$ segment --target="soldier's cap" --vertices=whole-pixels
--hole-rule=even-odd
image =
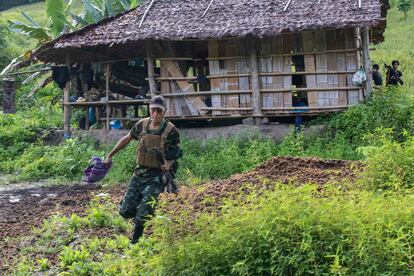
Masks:
[[[166,101],[164,97],[159,95],[156,96],[150,100],[150,104],[149,107],[152,108],[159,108],[163,110],[164,112],[166,109]]]

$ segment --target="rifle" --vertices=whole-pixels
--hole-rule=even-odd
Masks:
[[[402,85],[404,84],[403,80],[400,77],[397,71],[396,70],[396,74],[395,74],[391,77],[393,78]],[[394,70],[392,66],[388,65],[383,61],[382,61],[387,71],[386,74],[389,75],[391,70]]]
[[[166,191],[169,193],[178,193],[179,190],[175,182],[170,170],[164,172],[164,175],[166,179]],[[156,156],[159,161],[161,166],[165,164],[165,157],[163,153],[159,150],[155,150],[155,152]]]

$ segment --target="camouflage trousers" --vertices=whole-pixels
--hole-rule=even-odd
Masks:
[[[123,199],[120,205],[119,212],[120,215],[125,218],[133,218],[135,225],[134,235],[141,236],[144,228],[144,225],[149,216],[153,215],[158,197],[165,187],[165,182],[162,176],[148,177],[138,177],[134,175],[131,180]]]

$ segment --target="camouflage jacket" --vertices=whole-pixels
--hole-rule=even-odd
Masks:
[[[165,148],[165,155],[167,160],[177,160],[182,157],[183,153],[179,145],[180,143],[180,138],[178,130],[174,127],[169,134],[166,141]],[[152,177],[162,175],[162,170],[154,168],[148,168],[137,165],[135,168],[135,175],[139,177]],[[131,130],[130,133],[134,140],[139,140],[143,127],[142,121],[138,121]],[[167,120],[164,119],[160,126],[158,130],[152,130],[148,129],[148,133],[152,134],[159,135],[163,132],[167,125]],[[174,162],[170,173],[174,176],[178,168],[178,163]]]

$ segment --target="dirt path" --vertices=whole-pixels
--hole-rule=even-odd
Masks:
[[[195,187],[182,187],[180,193],[176,195],[166,194],[161,195],[161,201],[164,201],[162,211],[168,214],[185,205],[191,205],[195,214],[214,209],[221,205],[223,199],[238,192],[242,184],[249,183],[260,188],[265,188],[266,184],[262,179],[276,180],[285,183],[291,182],[295,185],[307,183],[316,183],[321,187],[328,183],[340,182],[346,180],[353,180],[356,176],[355,170],[360,170],[360,164],[354,162],[284,157],[276,157],[264,163],[248,173],[235,175],[226,180],[214,181]],[[69,186],[35,187],[20,189],[0,189],[0,273],[4,264],[12,259],[19,251],[21,245],[18,238],[27,236],[33,227],[41,226],[43,220],[54,214],[69,216],[73,213],[84,215],[93,196],[102,193],[107,193],[116,204],[122,196],[126,187],[117,186],[105,188],[95,185],[78,185]],[[205,201],[206,197],[212,200]]]

